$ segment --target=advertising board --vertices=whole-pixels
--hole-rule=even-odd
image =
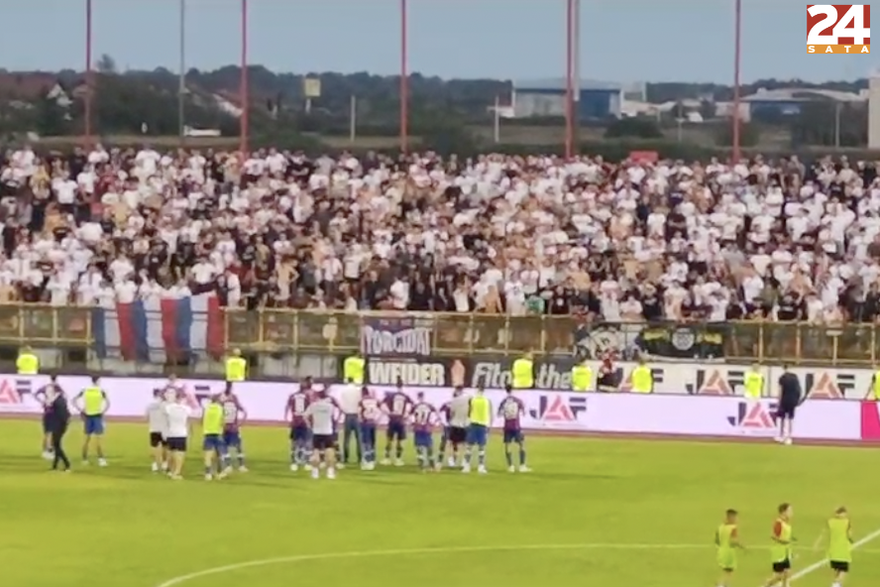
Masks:
[[[743,436],[772,437],[775,432],[775,402],[771,400],[750,401],[737,397],[717,397],[709,396],[576,393],[541,389],[516,393],[526,406],[522,424],[528,430],[550,429],[564,432],[635,433],[739,437]],[[812,399],[805,402],[798,412],[795,427],[795,438],[822,440],[880,440],[880,420],[874,402]],[[251,420],[283,423],[287,396],[298,389],[298,384],[256,382],[236,383],[236,392]],[[106,378],[100,381],[110,401],[109,416],[142,417],[154,390],[164,386],[166,380],[145,378]],[[8,375],[0,377],[0,413],[37,414],[41,408],[33,393],[48,381],[47,376],[23,377]],[[213,394],[220,392],[224,386],[223,381],[181,380],[190,404],[197,409]],[[451,398],[452,387],[406,387],[408,393],[424,392],[427,401],[438,407]],[[69,397],[90,383],[87,377],[61,376],[58,381]],[[497,406],[506,394],[502,389],[492,388],[485,391],[491,402]],[[389,393],[396,387],[379,385],[370,387],[379,396]],[[335,395],[342,389],[342,385],[330,385],[329,392]]]

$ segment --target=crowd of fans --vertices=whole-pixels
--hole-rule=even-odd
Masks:
[[[0,213],[2,217],[2,256],[0,260],[0,303],[19,301],[85,305],[130,302],[139,297],[178,297],[214,291],[227,306],[404,310],[525,314],[587,312],[607,321],[762,318],[834,323],[844,320],[874,321],[880,314],[880,182],[873,165],[825,158],[806,166],[793,157],[774,162],[759,158],[732,166],[714,159],[706,163],[624,161],[611,163],[588,155],[569,161],[544,156],[516,157],[489,154],[468,160],[424,154],[391,158],[381,155],[306,158],[303,154],[264,150],[242,160],[239,154],[196,150],[108,149],[97,146],[94,150],[42,157],[28,147],[0,156]]]

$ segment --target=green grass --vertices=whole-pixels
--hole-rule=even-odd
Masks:
[[[380,467],[376,472],[342,471],[336,481],[315,480],[288,471],[286,432],[281,429],[249,429],[244,432],[251,471],[220,482],[203,482],[197,450],[191,450],[187,481],[176,483],[149,472],[145,427],[111,423],[106,439],[110,468],[78,467],[72,475],[52,474],[38,453],[39,431],[36,421],[1,421],[0,430],[0,575],[3,585],[19,587],[155,587],[172,578],[210,568],[278,557],[289,561],[236,569],[179,583],[188,587],[323,585],[448,587],[463,584],[514,587],[622,586],[667,587],[714,585],[716,573],[711,539],[725,507],[741,510],[741,535],[751,549],[742,556],[734,586],[759,587],[768,572],[767,541],[777,503],[790,500],[795,507],[794,529],[802,546],[794,570],[823,559],[823,553],[809,550],[828,514],[841,503],[851,508],[857,539],[880,528],[877,450],[792,446],[537,438],[529,439],[532,474],[507,474],[497,437],[490,446],[490,475],[466,475],[451,470],[423,475],[413,467]],[[850,585],[880,586],[880,539],[857,552]],[[805,587],[827,586],[831,582],[824,566],[796,581]],[[68,450],[76,454],[81,437],[77,429],[67,437]],[[365,554],[374,551],[420,550],[402,555]],[[686,545],[678,548],[647,548],[628,545]]]

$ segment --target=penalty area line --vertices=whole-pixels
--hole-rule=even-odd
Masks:
[[[429,548],[401,549],[362,551],[334,552],[288,556],[249,561],[210,568],[172,578],[154,587],[173,587],[195,579],[251,568],[279,564],[286,564],[334,559],[444,554],[491,552],[545,550],[586,549],[651,550],[693,549],[706,548],[705,544],[701,545],[689,544],[588,543],[584,544],[545,544],[523,545],[443,547]]]
[[[245,569],[265,566],[337,559],[400,556],[412,556],[442,554],[519,551],[562,550],[703,550],[716,548],[711,544],[662,544],[640,543],[584,543],[582,544],[544,544],[522,545],[446,547],[337,552],[296,555],[255,560],[214,567],[174,577],[159,584],[154,587],[174,587],[199,578],[227,573]],[[859,549],[863,552],[880,553],[880,551],[860,548],[880,537],[880,528],[854,543],[853,547]],[[829,561],[821,560],[792,575],[792,580],[798,579],[815,571]]]

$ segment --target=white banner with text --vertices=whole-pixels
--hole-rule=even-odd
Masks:
[[[515,393],[526,404],[522,424],[526,430],[555,430],[569,432],[639,433],[708,436],[743,436],[772,437],[776,429],[774,399],[751,401],[732,396],[612,393],[606,394],[540,390],[530,390]],[[804,439],[859,440],[862,436],[863,409],[860,401],[809,399],[798,410],[795,425],[795,436]],[[252,421],[283,423],[288,395],[300,388],[296,383],[243,382],[235,384],[235,392]],[[109,398],[109,417],[142,417],[156,389],[166,387],[165,379],[107,377],[99,381]],[[49,379],[45,376],[30,377],[0,374],[0,413],[23,415],[41,413],[42,407],[36,393]],[[221,381],[188,379],[178,381],[185,391],[191,406],[197,410],[213,395],[221,392],[226,385]],[[452,388],[409,387],[405,390],[415,399],[416,394],[423,392],[427,401],[438,407],[451,398]],[[82,376],[60,376],[57,381],[69,399],[90,384],[90,378]],[[495,406],[505,395],[504,390],[490,389],[486,393]],[[380,396],[395,390],[391,386],[370,386],[373,392]],[[336,396],[343,387],[334,384],[329,391]]]

